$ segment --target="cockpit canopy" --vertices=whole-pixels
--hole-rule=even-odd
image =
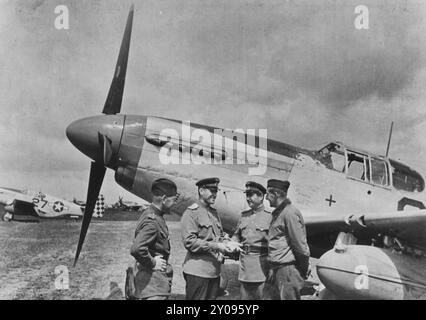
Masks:
[[[392,172],[393,180],[393,184],[395,188],[401,190],[414,192],[415,191],[420,192],[424,190],[425,184],[424,180],[420,174],[407,166],[394,160],[390,160],[390,163],[393,169],[393,174]]]
[[[345,146],[343,144],[332,142],[317,152],[317,159],[329,169],[343,173],[349,178],[384,187],[390,187],[391,183],[395,189],[412,192],[420,192],[424,190],[425,185],[424,180],[420,174],[403,164],[393,160],[387,159],[381,156],[373,155],[367,152],[358,150]],[[390,176],[390,169],[392,173]]]

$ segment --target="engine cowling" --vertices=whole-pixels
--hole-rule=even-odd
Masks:
[[[38,216],[34,208],[34,204],[17,200],[16,200],[10,203],[9,203],[5,206],[4,207],[4,211],[12,215],[13,216],[33,216],[38,217]]]

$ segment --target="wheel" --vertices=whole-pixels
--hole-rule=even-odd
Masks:
[[[3,215],[3,218],[2,216],[3,221],[8,222],[12,221],[13,219],[13,215],[11,213],[7,212]]]

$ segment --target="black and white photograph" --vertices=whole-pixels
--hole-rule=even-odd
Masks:
[[[87,0],[0,0],[0,300],[170,300],[158,310],[159,315],[256,315],[265,300],[426,300],[426,2],[421,0]],[[179,306],[177,300],[218,300],[208,309]]]

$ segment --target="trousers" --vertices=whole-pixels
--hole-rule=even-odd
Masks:
[[[267,278],[265,282],[264,293],[263,291],[264,300],[301,300],[300,292],[304,285],[304,281],[300,273],[295,266],[294,264],[289,265],[279,266],[270,270]]]
[[[240,288],[241,300],[260,300],[263,298],[264,282],[240,282],[241,284]]]
[[[184,273],[184,277],[186,282],[186,300],[216,300],[218,294],[220,282],[220,277],[214,278],[205,278],[197,276]]]

